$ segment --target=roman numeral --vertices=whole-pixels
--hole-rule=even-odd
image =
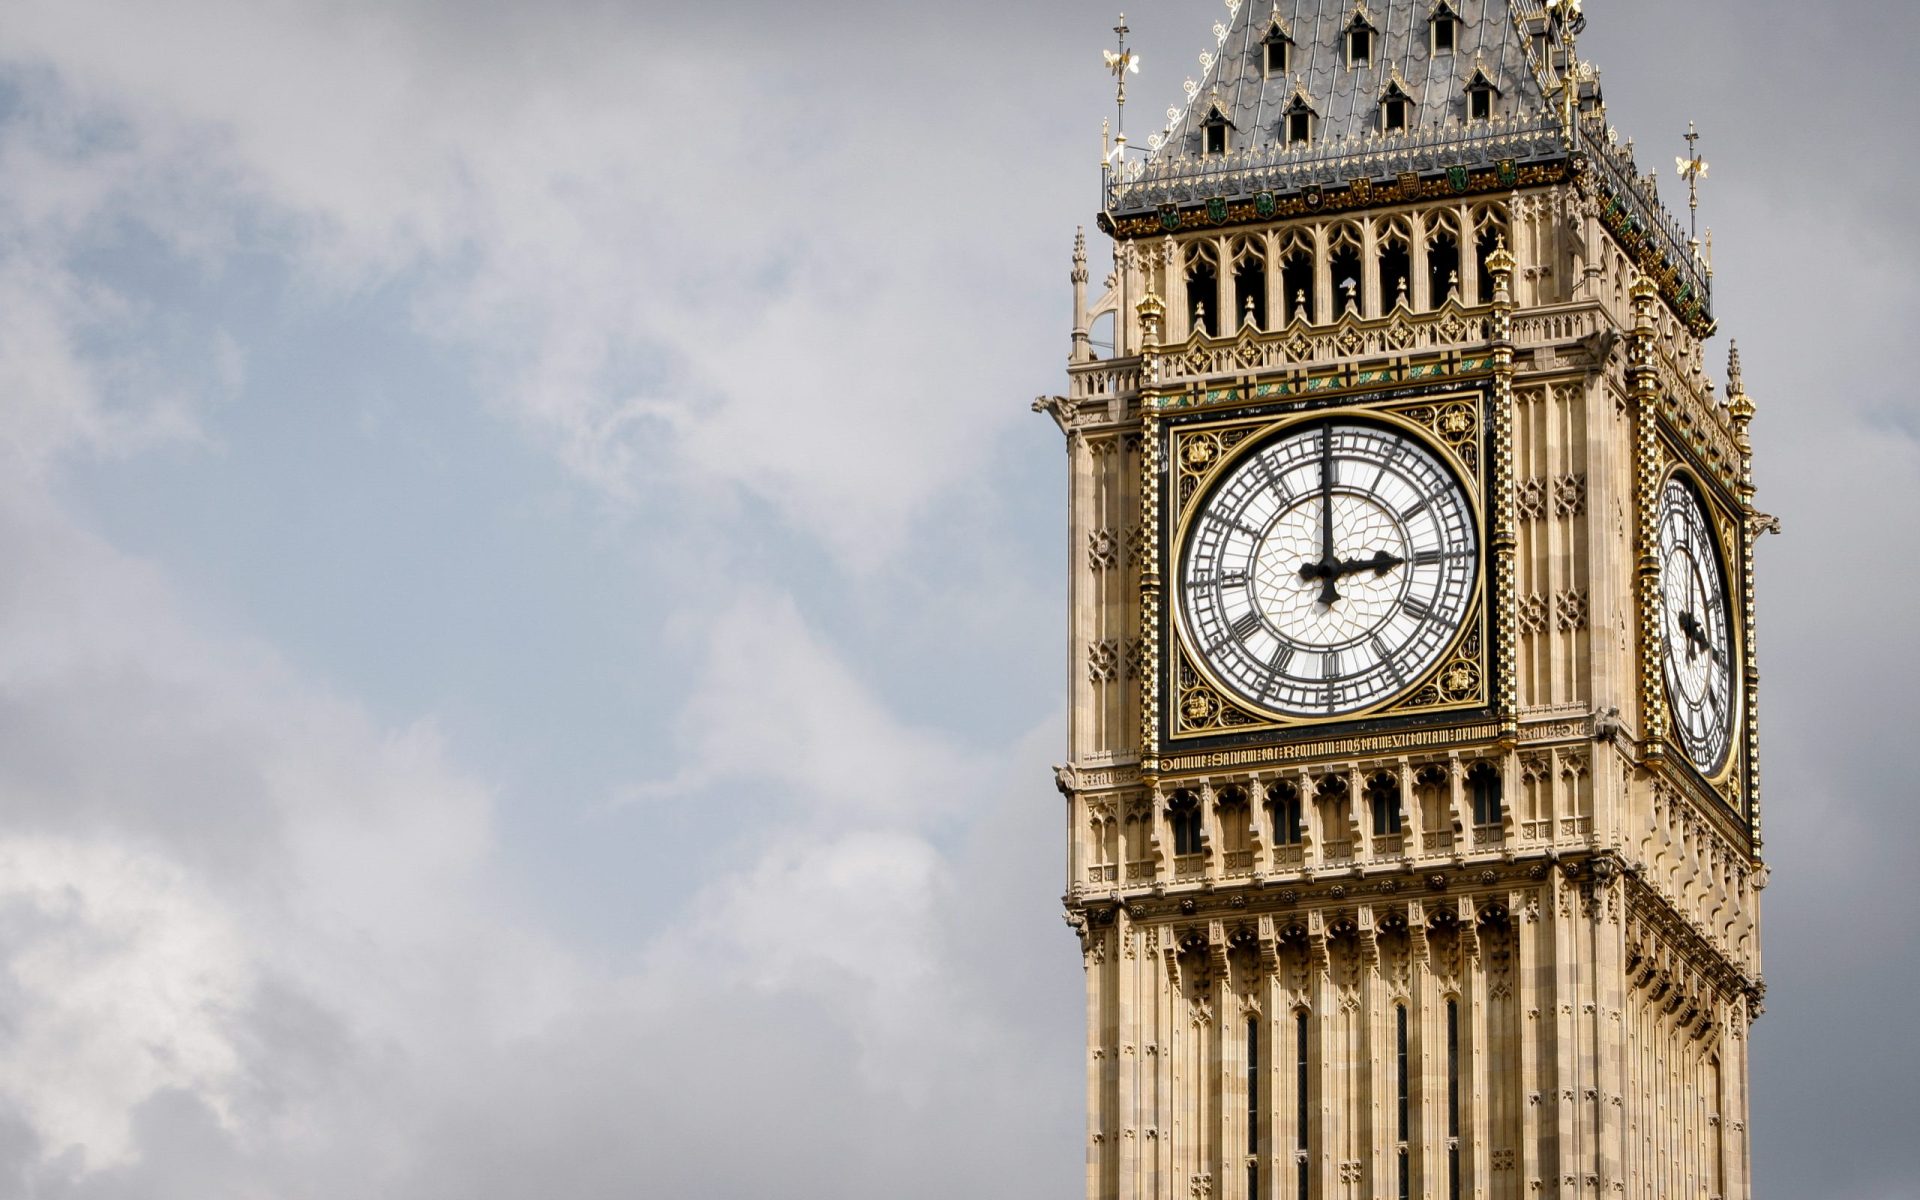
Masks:
[[[1409,595],[1403,603],[1403,608],[1418,621],[1424,622],[1432,615],[1432,611],[1426,602],[1421,597]]]
[[[1341,662],[1340,651],[1330,651],[1323,654],[1322,659],[1322,677],[1329,680],[1339,678],[1341,674],[1340,666]]]
[[[1232,623],[1231,631],[1235,639],[1244,641],[1260,628],[1262,624],[1262,619],[1258,611],[1253,608]]]

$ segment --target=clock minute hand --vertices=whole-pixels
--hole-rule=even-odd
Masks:
[[[1322,582],[1318,603],[1329,606],[1340,598],[1335,584],[1340,576],[1340,563],[1335,551],[1332,512],[1332,482],[1333,462],[1331,438],[1331,426],[1323,426],[1321,433],[1321,455],[1322,555],[1316,573]]]

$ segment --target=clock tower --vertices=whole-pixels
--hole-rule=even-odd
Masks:
[[[1067,919],[1079,936],[1086,977],[1087,1197],[1150,1200],[1749,1198],[1747,1029],[1760,1012],[1760,835],[1752,543],[1770,521],[1754,509],[1747,396],[1735,352],[1718,386],[1702,358],[1715,329],[1708,258],[1608,123],[1598,71],[1578,58],[1579,0],[1229,0],[1195,79],[1146,145],[1109,144],[1097,225],[1112,242],[1112,272],[1092,290],[1084,236],[1073,254],[1074,322],[1067,394],[1037,401],[1066,434],[1071,532],[1070,757],[1056,772],[1069,820]],[[1124,86],[1136,66],[1122,24],[1109,63]]]

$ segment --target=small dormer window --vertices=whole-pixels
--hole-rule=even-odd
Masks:
[[[1396,78],[1383,95],[1380,102],[1381,128],[1383,132],[1394,132],[1406,130],[1411,123],[1412,107],[1411,98],[1401,86]]]
[[[1315,114],[1304,92],[1296,91],[1290,102],[1283,111],[1283,136],[1287,145],[1311,143]]]
[[[1231,148],[1230,134],[1233,128],[1232,124],[1216,104],[1202,124],[1202,134],[1203,154],[1207,156],[1222,156],[1228,154]]]
[[[1436,10],[1431,21],[1431,49],[1433,54],[1438,55],[1455,53],[1459,21],[1449,6],[1442,4]]]
[[[1269,32],[1264,42],[1264,62],[1265,72],[1268,77],[1284,75],[1291,70],[1291,40],[1277,26]]]
[[[1466,86],[1468,121],[1488,121],[1492,119],[1495,100],[1499,93],[1483,66],[1477,64]]]
[[[1370,67],[1373,58],[1375,27],[1370,19],[1363,0],[1357,0],[1350,17],[1345,26],[1345,36],[1347,64],[1350,68]]]

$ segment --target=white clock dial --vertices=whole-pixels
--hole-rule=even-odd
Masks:
[[[1668,480],[1662,496],[1658,530],[1661,573],[1662,663],[1674,733],[1694,764],[1708,774],[1715,774],[1727,763],[1737,712],[1729,600],[1714,537],[1702,501],[1688,484],[1677,476]]]
[[[1455,640],[1473,600],[1479,564],[1473,509],[1464,490],[1433,453],[1413,437],[1379,424],[1331,421],[1289,430],[1240,456],[1209,491],[1188,526],[1178,569],[1178,607],[1186,638],[1218,683],[1253,708],[1284,716],[1327,716],[1357,713],[1414,686]]]

